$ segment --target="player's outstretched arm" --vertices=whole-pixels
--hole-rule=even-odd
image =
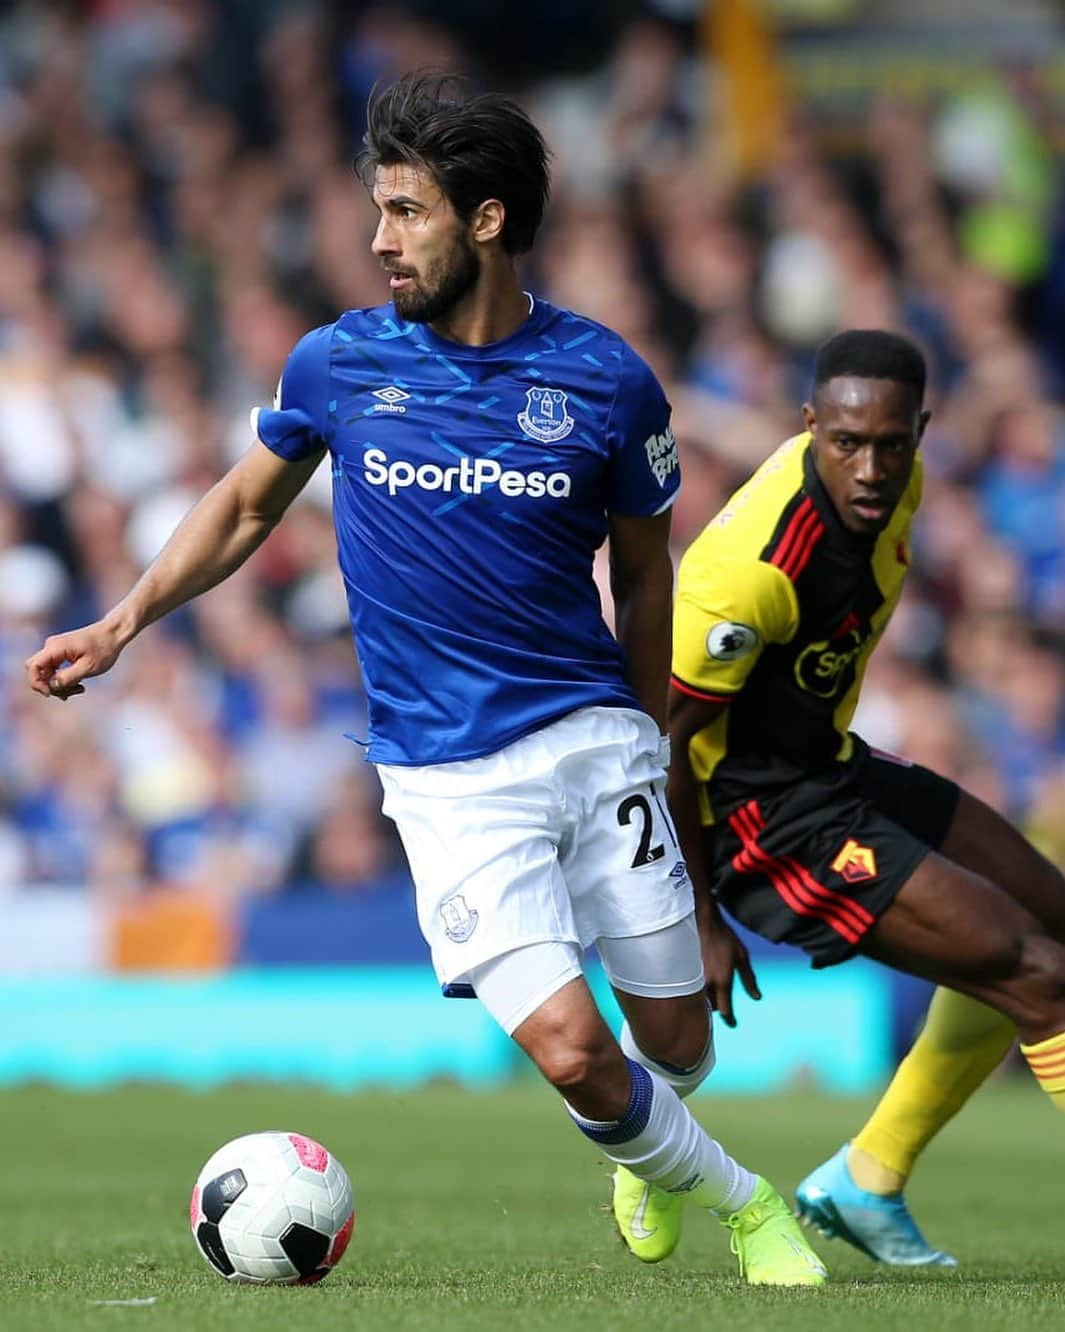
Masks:
[[[698,780],[693,772],[689,755],[690,742],[694,736],[714,723],[727,705],[695,698],[674,688],[670,692],[669,725],[672,756],[667,792],[667,799],[693,886],[707,991],[712,1006],[730,1028],[736,1026],[732,995],[736,975],[753,999],[761,999],[756,977],[745,946],[723,917],[710,891],[698,797]]]
[[[43,695],[64,699],[84,692],[82,681],[109,671],[123,649],[144,627],[227,578],[257,549],[310,478],[322,456],[320,452],[296,463],[284,460],[256,441],[242,458],[212,487],[184,518],[158,556],[127,595],[100,620],[88,626],[48,638],[40,650],[25,662],[30,688]]]

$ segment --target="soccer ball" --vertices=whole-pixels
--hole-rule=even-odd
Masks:
[[[237,1283],[311,1284],[322,1279],[339,1261],[350,1241],[355,1221],[349,1177],[339,1161],[316,1141],[298,1133],[262,1132],[239,1137],[216,1150],[199,1173],[190,1201],[190,1225],[200,1253],[225,1279]]]

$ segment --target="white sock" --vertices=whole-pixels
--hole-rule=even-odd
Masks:
[[[619,1042],[626,1057],[654,1073],[667,1082],[682,1099],[691,1094],[706,1078],[714,1068],[716,1060],[713,1035],[712,1018],[708,1004],[709,1032],[706,1046],[698,1061],[691,1068],[683,1068],[659,1062],[646,1055],[637,1044],[627,1020],[623,1024]]]
[[[628,1058],[632,1087],[629,1106],[620,1120],[609,1122],[589,1121],[567,1106],[578,1128],[596,1144],[610,1160],[629,1169],[634,1175],[669,1192],[687,1194],[692,1200],[718,1214],[729,1214],[746,1204],[753,1192],[757,1178],[738,1163],[697,1123],[679,1097],[663,1078]]]

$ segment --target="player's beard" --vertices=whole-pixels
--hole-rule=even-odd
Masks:
[[[408,289],[396,291],[393,296],[394,307],[401,318],[416,323],[431,323],[442,318],[474,287],[480,274],[480,264],[472,242],[463,236],[459,238],[454,248],[446,257],[429,265],[423,278]]]

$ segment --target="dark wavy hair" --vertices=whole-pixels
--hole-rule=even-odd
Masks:
[[[815,392],[831,379],[844,376],[883,379],[911,386],[919,403],[923,400],[926,382],[926,366],[924,356],[915,344],[905,337],[885,330],[852,329],[836,334],[817,349],[814,366],[814,388]]]
[[[486,199],[499,199],[506,210],[501,240],[508,254],[520,254],[531,248],[549,196],[549,152],[541,134],[520,106],[500,94],[471,92],[462,77],[434,72],[415,72],[371,94],[363,146],[356,160],[356,170],[369,188],[377,166],[408,164],[427,171],[463,221]]]

